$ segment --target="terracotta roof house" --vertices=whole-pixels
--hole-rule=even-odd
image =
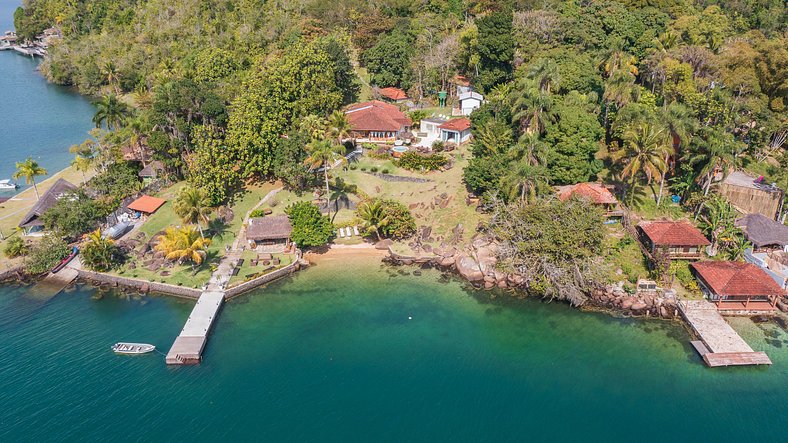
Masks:
[[[561,186],[557,187],[558,198],[562,201],[566,201],[573,197],[583,198],[589,200],[592,204],[600,206],[605,209],[605,214],[608,219],[621,218],[623,214],[618,201],[611,191],[604,185],[600,183],[585,182],[573,185]]]
[[[775,311],[776,302],[784,293],[783,289],[759,267],[750,263],[726,261],[701,261],[690,265],[705,296],[717,305],[718,310],[727,311]]]
[[[407,93],[403,90],[399,88],[395,87],[386,87],[378,90],[378,92],[383,99],[389,101],[396,103],[400,103],[408,99]]]
[[[686,221],[643,221],[637,227],[644,245],[653,254],[659,250],[666,252],[670,259],[700,259],[702,255],[702,248],[710,244],[701,231]]]
[[[149,215],[155,213],[166,201],[162,199],[146,195],[143,195],[129,204],[127,208],[130,210],[140,212],[144,214]]]
[[[270,216],[250,218],[248,224],[246,231],[246,239],[258,246],[280,246],[285,247],[289,246],[292,227],[288,217],[283,215],[278,216]]]
[[[462,117],[464,118],[457,118],[449,120],[439,126],[441,140],[445,142],[452,142],[458,144],[465,142],[470,138],[471,134],[470,130],[471,126],[471,122],[468,118]]]
[[[20,222],[18,226],[24,229],[26,235],[40,235],[43,231],[43,222],[40,217],[61,199],[77,189],[78,187],[60,177],[46,192],[44,192],[36,203]]]
[[[753,244],[755,252],[767,252],[771,250],[783,250],[788,252],[788,226],[784,225],[761,214],[750,214],[735,221],[735,225],[743,230],[748,240]]]
[[[351,137],[361,141],[393,141],[411,130],[412,121],[394,105],[380,101],[370,101],[351,105],[345,110],[351,129]]]
[[[773,185],[765,183],[763,177],[756,178],[740,171],[733,171],[724,179],[719,191],[721,195],[727,199],[736,210],[744,214],[759,213],[773,220],[777,219],[782,206],[785,192],[781,189]]]

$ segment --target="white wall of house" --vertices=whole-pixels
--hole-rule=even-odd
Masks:
[[[471,134],[470,129],[459,132],[460,131],[452,131],[444,129],[441,129],[441,140],[447,142],[462,143],[466,141],[470,138]]]
[[[480,107],[482,103],[482,101],[475,98],[467,98],[460,101],[460,106],[461,114],[466,116],[471,114],[474,110]]]

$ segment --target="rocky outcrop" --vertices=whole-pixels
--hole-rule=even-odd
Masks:
[[[463,250],[444,244],[431,249],[431,255],[407,256],[396,254],[389,248],[388,261],[401,265],[428,265],[455,272],[478,288],[515,290],[522,289],[525,283],[524,278],[517,274],[503,272],[497,268],[498,245],[488,238],[481,236],[473,240],[470,246]],[[628,293],[624,288],[624,281],[597,289],[589,295],[588,306],[609,309],[629,315],[669,318],[674,318],[678,313],[675,299],[656,295],[637,295]]]

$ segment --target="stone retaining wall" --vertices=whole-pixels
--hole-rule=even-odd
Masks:
[[[17,266],[15,267],[9,268],[5,270],[0,272],[0,281],[4,281],[5,280],[14,278],[18,278],[19,273],[23,272],[22,271],[22,266]]]
[[[366,174],[374,176],[388,182],[400,182],[423,183],[427,183],[433,181],[428,179],[414,177],[400,176],[395,175],[372,172],[365,172]]]
[[[284,267],[238,285],[230,288],[225,291],[225,300],[228,300],[270,282],[297,271],[300,267],[300,260],[297,258],[294,262]]]
[[[95,282],[117,286],[123,286],[133,288],[145,293],[150,291],[164,294],[193,299],[198,299],[202,292],[201,290],[168,284],[112,275],[82,269],[78,270],[79,277]]]

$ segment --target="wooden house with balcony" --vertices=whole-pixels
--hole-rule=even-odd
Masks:
[[[641,241],[648,251],[654,256],[661,253],[666,254],[669,259],[699,260],[703,257],[702,248],[711,244],[699,229],[685,221],[643,221],[636,227]]]
[[[692,270],[705,297],[714,303],[719,311],[739,312],[772,312],[776,310],[776,304],[779,298],[784,295],[783,289],[759,267],[751,263],[727,261],[702,261],[690,264]]]

